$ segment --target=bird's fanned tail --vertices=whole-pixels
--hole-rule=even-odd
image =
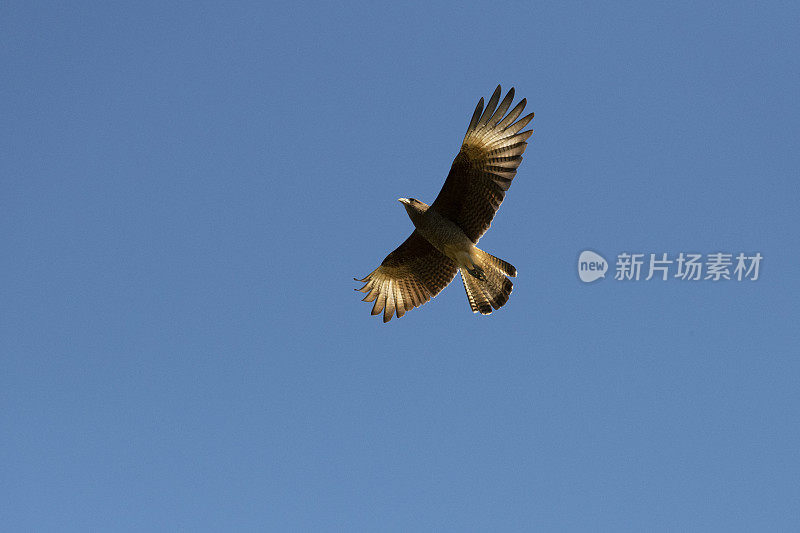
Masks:
[[[479,249],[479,262],[478,266],[484,273],[484,279],[477,278],[462,268],[460,272],[471,309],[475,313],[488,314],[506,304],[513,289],[513,284],[506,276],[516,276],[516,270],[512,265]]]

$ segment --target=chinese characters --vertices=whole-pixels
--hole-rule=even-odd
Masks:
[[[632,253],[622,252],[617,257],[614,280],[648,281],[652,279],[667,281],[670,277],[690,281],[710,280],[715,282],[725,280],[744,281],[742,280],[756,281],[759,276],[760,267],[763,256],[758,252],[752,255],[740,253],[734,257],[734,254],[721,252],[706,254],[680,252],[677,256],[669,257],[667,253],[656,254]]]

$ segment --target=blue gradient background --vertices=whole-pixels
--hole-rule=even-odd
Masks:
[[[0,530],[296,530],[787,531],[800,529],[800,346],[798,294],[800,11],[796,3],[511,3],[321,4],[142,2],[126,7],[103,2],[54,3],[6,2],[0,9],[0,136],[0,243]],[[519,174],[483,246],[520,270],[509,305],[489,317],[473,316],[458,280],[432,302],[384,326],[352,290],[412,229],[397,197],[435,198],[457,150],[476,101],[500,83],[528,99],[535,131]],[[587,247],[612,258],[619,252],[762,252],[761,279],[755,282],[578,282],[575,259]]]

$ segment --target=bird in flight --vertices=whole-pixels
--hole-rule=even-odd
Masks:
[[[518,120],[526,104],[524,98],[506,115],[515,95],[513,87],[499,103],[502,88],[498,85],[485,108],[483,97],[479,101],[471,119],[461,147],[439,194],[431,205],[413,198],[399,198],[415,227],[411,235],[384,259],[380,266],[364,278],[355,280],[365,284],[357,291],[367,293],[363,301],[374,302],[371,315],[383,314],[383,321],[387,322],[396,314],[399,319],[408,311],[427,302],[451,282],[459,271],[473,313],[489,314],[506,303],[514,285],[506,276],[516,277],[516,270],[512,265],[477,248],[478,240],[488,229],[522,160],[532,129],[519,133],[534,117],[533,112]]]

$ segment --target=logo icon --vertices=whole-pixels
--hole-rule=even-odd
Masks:
[[[582,282],[589,283],[605,277],[605,274],[608,269],[608,263],[602,256],[592,251],[587,250],[580,253],[578,261],[578,274]]]

